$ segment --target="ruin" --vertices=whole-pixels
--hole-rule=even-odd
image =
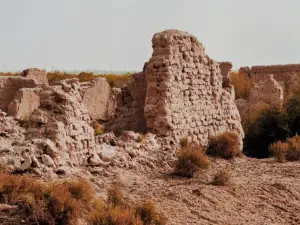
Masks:
[[[222,72],[219,63],[209,58],[205,53],[203,45],[193,36],[185,32],[174,30],[169,30],[155,34],[152,40],[153,52],[151,59],[145,65],[143,72],[135,75],[133,80],[122,90],[120,98],[122,102],[121,107],[117,107],[117,112],[114,119],[114,123],[118,130],[123,130],[129,128],[137,132],[143,131],[151,132],[159,136],[172,138],[174,143],[178,143],[181,138],[189,137],[193,141],[206,145],[210,136],[214,136],[226,131],[231,131],[235,132],[239,135],[241,144],[244,133],[241,125],[240,116],[238,111],[234,102],[234,90],[230,82],[228,74],[232,65],[229,63],[222,63]]]
[[[112,158],[116,155],[115,146],[118,137],[118,147],[128,154],[119,158],[120,165],[127,165],[123,158],[130,157],[137,154],[133,149],[140,148],[141,144],[136,142],[141,132],[150,139],[142,143],[149,149],[157,151],[164,149],[170,149],[168,157],[172,158],[172,150],[177,149],[181,138],[187,138],[192,141],[207,146],[209,138],[227,131],[235,132],[239,138],[240,149],[242,150],[242,140],[244,136],[240,115],[234,101],[234,88],[230,82],[229,75],[232,65],[228,62],[219,63],[208,57],[202,44],[193,36],[185,32],[176,30],[168,30],[155,34],[152,40],[153,50],[152,57],[145,64],[142,72],[134,74],[131,80],[121,88],[111,88],[104,78],[100,78],[87,82],[81,82],[76,78],[57,81],[49,85],[45,71],[36,69],[27,69],[18,76],[0,77],[0,110],[0,118],[2,122],[0,129],[0,149],[10,153],[0,158],[0,162],[7,164],[14,170],[26,170],[32,167],[40,170],[59,169],[64,166],[70,167],[84,165],[98,166],[110,164]],[[105,133],[100,135],[95,133],[94,125],[104,128]],[[129,139],[132,143],[132,148],[127,149]],[[158,158],[164,161],[165,155]]]
[[[249,67],[241,67],[238,72],[246,73],[251,79],[254,83],[259,82],[264,80],[268,80],[268,75],[273,74],[274,79],[283,87],[284,96],[287,96],[294,91],[294,87],[295,89],[300,83],[300,64],[285,64],[281,65],[269,65],[263,66],[261,65]]]

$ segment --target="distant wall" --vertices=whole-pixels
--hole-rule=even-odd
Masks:
[[[300,82],[300,64],[286,64],[284,65],[280,65],[252,66],[251,68],[247,67],[241,67],[239,71],[242,72],[246,73],[251,77],[252,81],[256,83],[260,81],[267,80],[268,80],[268,75],[273,74],[274,79],[280,83],[283,86],[285,95],[287,95],[293,90],[294,86],[297,86]]]

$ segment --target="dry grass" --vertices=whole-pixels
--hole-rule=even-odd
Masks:
[[[0,76],[13,76],[18,75],[18,73],[6,72],[0,72]]]
[[[279,163],[280,162],[284,162],[285,160],[286,153],[288,152],[289,147],[288,143],[280,141],[278,141],[274,143],[269,146],[269,150]]]
[[[159,213],[156,208],[153,202],[149,201],[145,201],[136,208],[137,215],[139,216],[145,225],[163,225],[167,224],[167,220],[166,216],[162,213]]]
[[[86,181],[81,179],[77,180],[67,180],[47,183],[40,181],[28,176],[14,175],[0,173],[0,204],[18,205],[26,215],[26,220],[24,224],[57,225],[73,225],[77,224],[78,220],[84,218],[89,225],[148,225],[152,224],[157,225],[165,225],[167,220],[165,216],[157,211],[155,205],[151,202],[143,203],[136,207],[132,206],[125,202],[122,191],[119,186],[115,185],[108,190],[108,197],[107,202],[100,199],[95,198],[95,193],[91,185]]]
[[[209,161],[207,157],[204,152],[204,148],[194,144],[190,144],[185,147],[180,149],[177,154],[178,159],[174,173],[180,176],[188,177],[190,178],[194,176],[202,169],[206,169],[209,165]]]
[[[143,225],[143,223],[141,219],[137,216],[136,215],[135,211],[131,208],[126,208],[119,206],[111,207],[100,200],[94,204],[94,209],[87,217],[87,221],[89,225]]]
[[[287,139],[287,141],[286,141],[289,147],[288,151],[286,153],[286,157],[285,155],[286,160],[291,161],[295,161],[300,160],[300,136],[298,135],[295,136],[291,138]]]
[[[108,82],[111,87],[115,87],[119,88],[123,86],[125,84],[129,82],[132,78],[132,74],[114,75],[116,74],[109,74],[107,75],[99,75],[102,77],[106,78]]]
[[[252,82],[251,80],[246,73],[233,71],[230,74],[231,83],[232,83],[235,89],[236,100],[241,98],[244,99],[248,99],[250,91],[251,85],[252,87]]]
[[[219,186],[225,186],[230,184],[230,179],[231,177],[229,172],[227,171],[229,170],[223,170],[219,171],[215,176],[214,179],[211,183],[211,184]]]
[[[6,174],[0,174],[0,189],[1,203],[16,205],[20,205],[25,211],[28,214],[26,223],[31,224],[43,224],[47,225],[66,224],[75,224],[80,217],[84,214],[84,210],[94,196],[94,193],[92,188],[88,182],[82,180],[74,181],[66,181],[58,183],[53,183],[47,184],[27,176],[23,176]]]
[[[121,87],[132,79],[132,74],[127,73],[127,74],[120,75],[114,74],[94,74],[90,72],[82,72],[78,75],[70,73],[57,71],[52,71],[54,72],[48,72],[47,74],[48,80],[50,84],[54,82],[66,79],[74,78],[78,78],[80,82],[85,82],[90,81],[98,77],[102,77],[107,79],[108,82],[111,87]]]
[[[114,184],[108,189],[107,193],[108,197],[108,203],[115,206],[119,205],[123,205],[124,203],[124,195],[122,191],[122,190],[118,184]]]
[[[296,161],[300,160],[300,136],[298,135],[295,136],[291,138],[288,138],[285,142],[279,141],[278,141],[270,145],[269,148],[270,151],[275,157],[278,162],[291,161]]]
[[[228,159],[238,156],[242,155],[241,154],[239,139],[237,135],[237,134],[230,132],[225,132],[217,136],[210,138],[209,143],[209,145],[207,150],[207,154],[210,155]]]
[[[167,219],[163,214],[158,212],[153,202],[149,201],[144,202],[140,204],[136,207],[132,206],[124,201],[123,193],[119,185],[115,184],[110,188],[108,190],[108,195],[107,204],[100,199],[96,199],[93,203],[92,210],[87,216],[87,221],[89,225],[164,225],[167,223]]]
[[[188,138],[184,137],[186,138],[181,138],[180,140],[180,144],[181,148],[187,147],[188,143]]]

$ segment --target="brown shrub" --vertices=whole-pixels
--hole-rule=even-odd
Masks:
[[[295,136],[291,138],[288,138],[286,142],[287,143],[289,147],[287,152],[286,153],[286,157],[285,155],[286,160],[291,161],[295,161],[300,160],[300,136],[298,135]]]
[[[120,88],[121,87],[132,79],[132,74],[127,73],[127,74],[120,75],[114,74],[94,74],[91,72],[82,72],[78,74],[79,75],[65,72],[58,71],[54,71],[52,72],[48,72],[47,75],[49,83],[51,84],[54,82],[66,79],[74,78],[78,78],[80,82],[85,82],[90,81],[98,77],[102,77],[106,78],[108,82],[111,87],[116,87]],[[5,74],[3,75],[7,75],[9,74]]]
[[[222,170],[220,171],[215,175],[214,179],[211,183],[211,184],[219,186],[225,186],[229,184],[230,182],[230,173],[226,170]]]
[[[285,161],[286,153],[287,153],[289,148],[289,144],[285,142],[279,141],[274,143],[269,146],[269,150],[276,159],[279,162],[283,162]]]
[[[145,201],[136,208],[137,215],[140,217],[143,222],[144,225],[153,225],[151,224],[158,225],[163,225],[167,224],[167,218],[163,213],[159,213],[156,208],[153,202],[149,201]]]
[[[230,132],[225,132],[217,136],[210,138],[209,143],[209,145],[207,150],[207,154],[210,155],[228,159],[238,156],[242,155],[241,154],[239,139],[237,135],[237,134]]]
[[[118,184],[114,184],[108,189],[107,193],[108,197],[108,203],[111,204],[115,206],[119,205],[123,205],[124,201],[124,197],[123,192],[122,190]]]
[[[89,225],[143,225],[143,223],[140,218],[136,215],[135,211],[131,208],[127,208],[119,206],[107,206],[103,201],[99,200],[95,202],[93,210],[91,211],[87,217],[87,221]]]
[[[179,150],[177,155],[178,159],[175,170],[175,174],[182,176],[192,178],[200,169],[204,169],[208,167],[209,163],[209,161],[206,155],[205,155],[203,147],[198,146],[194,144],[189,144],[189,145]]]
[[[55,183],[51,183],[48,185],[42,182],[28,176],[13,175],[7,174],[0,174],[0,189],[1,203],[11,204],[15,205],[16,204],[25,209],[25,211],[28,215],[26,223],[31,224],[43,224],[47,225],[66,224],[74,224],[77,220],[80,217],[84,214],[84,210],[88,205],[94,195],[94,192],[91,186],[86,181],[80,180]]]
[[[120,75],[112,74],[108,74],[106,75],[101,75],[99,76],[103,77],[107,79],[107,81],[111,87],[115,87],[119,88],[123,86],[125,84],[129,82],[132,78],[132,74],[126,74]]]
[[[251,80],[246,73],[232,71],[230,74],[231,83],[232,83],[235,89],[236,100],[241,98],[244,99],[248,99],[249,97],[250,90],[252,85],[252,81]]]
[[[93,73],[89,72],[81,72],[78,76],[77,74],[77,78],[78,78],[80,82],[85,82],[94,80],[96,77]]]
[[[290,161],[296,161],[300,160],[300,136],[298,135],[295,136],[291,138],[288,138],[285,142],[279,141],[278,141],[270,145],[269,148],[270,151],[275,157],[278,162],[284,162],[285,160]]]
[[[64,72],[56,71],[52,71],[54,72],[48,72],[47,75],[48,81],[51,85],[54,82],[66,79],[75,78],[76,78],[76,75],[74,74],[72,74]]]
[[[188,138],[184,137],[186,138],[181,138],[180,140],[180,144],[181,148],[187,147],[188,143]]]

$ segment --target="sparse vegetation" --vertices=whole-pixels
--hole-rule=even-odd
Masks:
[[[143,202],[136,207],[134,207],[125,202],[122,190],[118,184],[114,184],[111,188],[108,189],[108,197],[107,204],[103,201],[97,198],[93,203],[93,209],[87,216],[87,220],[89,225],[164,225],[167,223],[167,219],[163,213],[159,213],[156,208],[153,202],[149,201]]]
[[[227,169],[226,171],[225,169],[220,171],[215,175],[213,182],[212,180],[211,184],[219,186],[225,186],[229,184],[230,182],[230,178],[231,178],[230,174]]]
[[[74,78],[78,78],[80,82],[83,82],[90,81],[98,77],[102,77],[106,78],[108,82],[111,87],[121,87],[129,81],[131,80],[132,76],[132,74],[128,73],[122,75],[112,74],[94,74],[91,72],[82,72],[78,75],[70,73],[58,71],[54,71],[52,72],[48,72],[47,75],[49,83],[51,83],[62,80],[67,79]]]
[[[252,87],[252,82],[251,80],[246,73],[233,71],[233,72],[230,73],[231,84],[232,83],[235,89],[236,100],[237,99],[248,99],[250,91],[251,85]]]
[[[210,155],[228,159],[241,155],[240,145],[238,135],[232,132],[225,132],[217,136],[210,138],[209,143],[209,145],[207,149],[207,154]]]
[[[181,148],[180,148],[177,154],[178,159],[175,170],[175,174],[186,177],[190,178],[196,175],[199,170],[208,168],[209,164],[209,160],[205,154],[204,152],[204,148],[195,144],[190,144],[185,147]]]
[[[0,173],[0,203],[4,204],[17,205],[22,208],[26,215],[26,224],[61,225],[72,225],[77,224],[78,219],[85,218],[89,225],[165,225],[167,220],[165,216],[157,211],[153,202],[140,203],[137,207],[128,205],[124,200],[122,191],[119,186],[115,185],[108,190],[108,196],[107,203],[101,199],[95,198],[95,192],[91,185],[86,180],[66,180],[47,183],[37,180],[29,176],[13,175],[5,173]]]
[[[19,205],[24,208],[25,211],[28,215],[27,222],[31,224],[43,224],[47,225],[74,224],[80,216],[82,216],[84,212],[83,208],[87,205],[94,195],[93,190],[89,184],[83,180],[73,181],[69,181],[47,184],[36,180],[28,176],[24,176],[4,174],[0,174],[0,183],[1,203]]]

